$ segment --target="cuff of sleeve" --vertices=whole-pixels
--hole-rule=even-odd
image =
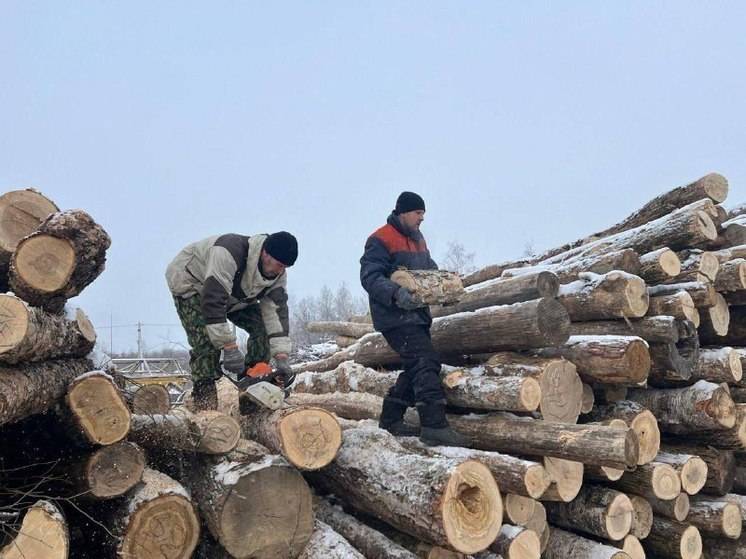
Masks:
[[[233,330],[227,322],[216,324],[208,324],[206,327],[207,334],[212,344],[217,348],[222,348],[225,344],[236,343],[236,338],[233,333]]]

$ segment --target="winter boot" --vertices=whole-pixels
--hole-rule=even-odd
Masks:
[[[396,436],[418,436],[420,433],[420,429],[406,424],[403,420],[404,415],[408,406],[406,402],[397,398],[387,396],[384,399],[381,413],[379,421],[379,427],[386,430]]]
[[[420,441],[429,446],[436,446],[440,445],[447,446],[467,447],[470,442],[469,438],[453,430],[448,424],[445,413],[445,401],[442,400],[437,402],[429,402],[417,403],[417,409],[420,419],[421,426]]]
[[[193,383],[192,394],[195,410],[198,411],[217,410],[218,404],[217,391],[215,381],[211,379],[207,380],[198,380]]]

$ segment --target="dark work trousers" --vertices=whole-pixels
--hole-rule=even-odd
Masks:
[[[445,395],[440,378],[441,363],[438,355],[432,344],[429,327],[422,325],[407,325],[382,332],[389,345],[401,356],[403,364],[403,370],[399,375],[395,384],[388,392],[389,397],[396,398],[405,402],[410,406],[416,403],[427,403],[444,402]]]

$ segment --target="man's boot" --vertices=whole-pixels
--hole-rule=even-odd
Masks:
[[[217,410],[218,404],[217,391],[215,381],[211,379],[209,380],[201,380],[193,382],[192,395],[195,409],[198,411]]]
[[[417,436],[421,433],[419,428],[406,424],[403,420],[404,415],[408,406],[406,402],[397,398],[387,397],[384,398],[381,414],[379,421],[379,427],[386,430],[396,436]]]
[[[453,430],[449,425],[446,418],[445,409],[445,400],[434,402],[418,402],[416,406],[420,419],[421,426],[420,441],[429,446],[436,446],[440,445],[447,446],[467,447],[470,442],[469,438]]]

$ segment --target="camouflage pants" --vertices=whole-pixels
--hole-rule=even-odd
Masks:
[[[174,297],[177,313],[186,332],[188,342],[191,348],[190,353],[190,365],[193,382],[217,379],[220,375],[219,366],[221,350],[215,347],[210,340],[206,328],[206,323],[201,311],[201,299],[198,294],[188,298]],[[228,319],[249,334],[249,338],[247,342],[245,364],[249,367],[261,361],[270,361],[270,345],[258,303],[239,310],[228,314]]]

